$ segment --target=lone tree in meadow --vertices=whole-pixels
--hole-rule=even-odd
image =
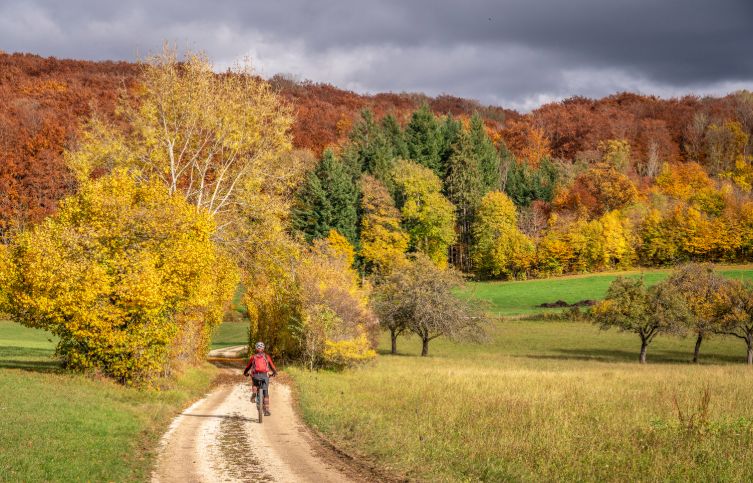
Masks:
[[[690,327],[697,335],[693,358],[694,363],[698,362],[701,345],[705,337],[719,330],[718,308],[722,291],[726,282],[724,278],[714,272],[713,266],[709,264],[690,263],[680,267],[673,272],[667,281],[671,285],[683,296],[690,311],[691,317],[688,322]]]
[[[722,291],[721,300],[719,304],[720,321],[717,332],[739,338],[746,343],[747,351],[747,364],[753,365],[753,284],[732,280],[726,283]]]
[[[676,288],[665,282],[650,288],[645,287],[643,279],[632,279],[619,277],[610,285],[605,299],[594,307],[591,312],[594,321],[603,329],[615,327],[621,330],[638,334],[641,340],[641,346],[639,359],[641,364],[646,364],[647,347],[659,333],[666,333],[680,335],[684,334],[691,316],[685,301]]]
[[[396,353],[396,339],[402,332],[411,331],[422,339],[422,356],[428,356],[430,341],[442,336],[480,340],[484,334],[483,325],[488,321],[482,310],[471,304],[456,297],[452,292],[462,285],[462,278],[451,269],[441,270],[424,254],[416,254],[410,263],[398,268],[375,289],[373,297],[375,309],[383,326],[391,331],[392,345],[392,354]]]

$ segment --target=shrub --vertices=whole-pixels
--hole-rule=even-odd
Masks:
[[[362,334],[356,338],[337,341],[326,340],[323,355],[324,365],[338,369],[359,365],[369,361],[375,358],[376,354],[369,341],[366,334]]]
[[[212,328],[221,322],[226,303],[231,298],[237,279],[235,267],[211,240],[215,227],[211,216],[188,204],[182,196],[171,194],[159,183],[137,183],[127,171],[117,170],[112,174],[95,181],[84,182],[79,193],[64,200],[58,213],[40,225],[19,235],[10,248],[8,268],[3,271],[2,283],[6,298],[5,309],[12,318],[23,325],[45,329],[60,337],[57,353],[68,367],[80,370],[97,370],[123,383],[143,384],[169,371],[170,355],[191,362],[204,355]]]

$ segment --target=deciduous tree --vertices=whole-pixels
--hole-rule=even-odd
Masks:
[[[447,252],[450,245],[455,241],[456,235],[454,230],[455,222],[455,207],[441,193],[442,184],[439,178],[429,169],[409,161],[400,161],[396,165],[392,175],[397,188],[399,206],[401,206],[402,222],[410,236],[410,245],[412,249],[424,253],[440,267],[445,267],[447,263]]]
[[[739,338],[745,342],[747,351],[747,365],[753,365],[753,285],[735,280],[730,280],[724,284],[718,306],[720,322],[717,332]]]
[[[400,213],[397,209],[386,187],[375,178],[365,174],[360,181],[362,195],[361,200],[361,212],[360,253],[366,264],[366,269],[371,272],[382,275],[386,275],[395,267],[405,263],[405,256],[409,243],[409,237],[400,224]]]
[[[428,356],[430,341],[442,336],[453,338],[465,338],[478,339],[483,336],[483,327],[487,320],[478,306],[459,299],[453,293],[461,284],[462,278],[450,269],[440,271],[430,259],[418,253],[410,263],[395,270],[386,280],[374,290],[375,308],[384,326],[390,330],[395,354],[397,336],[403,331],[408,330],[419,336],[422,341],[422,356]]]
[[[517,214],[515,206],[505,194],[500,192],[491,192],[486,194],[481,202],[473,228],[474,245],[472,253],[473,267],[478,275],[485,278],[501,277],[506,278],[516,278],[525,275],[532,266],[535,256],[535,249],[533,243],[517,228]]]
[[[253,74],[248,66],[241,66],[225,75],[216,75],[211,62],[202,54],[186,53],[184,61],[179,61],[176,51],[166,48],[162,54],[148,58],[143,64],[140,94],[135,108],[128,103],[122,107],[132,127],[131,146],[138,159],[138,168],[146,175],[160,178],[172,193],[181,191],[188,201],[215,215],[232,210],[237,190],[248,177],[258,176],[270,180],[279,169],[280,156],[292,147],[289,132],[293,119],[291,110],[270,87],[268,83]]]
[[[707,264],[690,263],[675,269],[666,282],[673,287],[683,296],[690,311],[691,316],[687,321],[697,336],[693,357],[694,364],[698,362],[701,344],[704,338],[716,331],[719,326],[718,307],[725,281],[720,275],[716,274],[712,266]]]
[[[650,288],[646,288],[643,279],[633,279],[618,277],[611,284],[604,300],[592,308],[591,315],[594,321],[603,329],[615,327],[622,331],[633,332],[639,335],[641,342],[639,360],[641,364],[646,363],[647,348],[657,335],[662,333],[683,334],[686,328],[683,322],[690,317],[685,301],[676,288],[670,284],[662,283]]]
[[[83,184],[79,192],[63,202],[59,212],[44,223],[19,235],[10,249],[10,271],[4,274],[2,290],[7,298],[3,311],[22,324],[47,330],[61,338],[56,350],[68,367],[81,370],[94,369],[125,383],[145,384],[168,371],[174,358],[195,362],[207,353],[212,328],[219,324],[238,281],[235,265],[212,241],[215,225],[210,214],[188,203],[180,192],[171,194],[160,182],[139,183],[126,171],[118,169],[110,175]]]

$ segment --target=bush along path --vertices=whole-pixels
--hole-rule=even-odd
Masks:
[[[250,401],[250,385],[237,368],[224,368],[220,384],[211,393],[188,408],[174,420],[161,440],[157,465],[152,476],[152,481],[161,483],[193,481],[225,481],[336,482],[365,481],[370,479],[355,466],[320,442],[301,422],[294,410],[290,386],[274,379],[270,387],[272,417],[264,418],[263,424],[258,424],[255,408]],[[209,355],[216,360],[216,354]]]

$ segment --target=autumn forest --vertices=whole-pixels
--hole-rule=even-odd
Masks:
[[[292,222],[310,241],[336,229],[363,251],[360,263],[368,272],[381,264],[373,243],[392,243],[398,252],[422,250],[441,265],[448,263],[483,278],[518,278],[629,267],[666,265],[682,261],[747,261],[753,248],[753,169],[751,165],[753,122],[753,94],[743,91],[723,97],[665,99],[624,93],[600,99],[572,98],[542,106],[526,114],[445,95],[433,98],[416,93],[360,95],[328,85],[294,81],[278,75],[270,80],[272,88],[294,108],[292,143],[312,169],[297,196]],[[130,63],[70,61],[24,54],[0,55],[0,96],[5,107],[0,114],[0,232],[4,238],[54,212],[58,201],[75,190],[76,183],[62,156],[65,150],[75,147],[83,124],[91,115],[118,122],[117,106],[123,93],[135,89],[140,66]],[[372,214],[375,208],[383,219],[375,223],[398,235],[391,241],[379,240]],[[411,200],[434,199],[435,206],[411,212]],[[395,177],[392,172],[396,164],[403,175]]]

